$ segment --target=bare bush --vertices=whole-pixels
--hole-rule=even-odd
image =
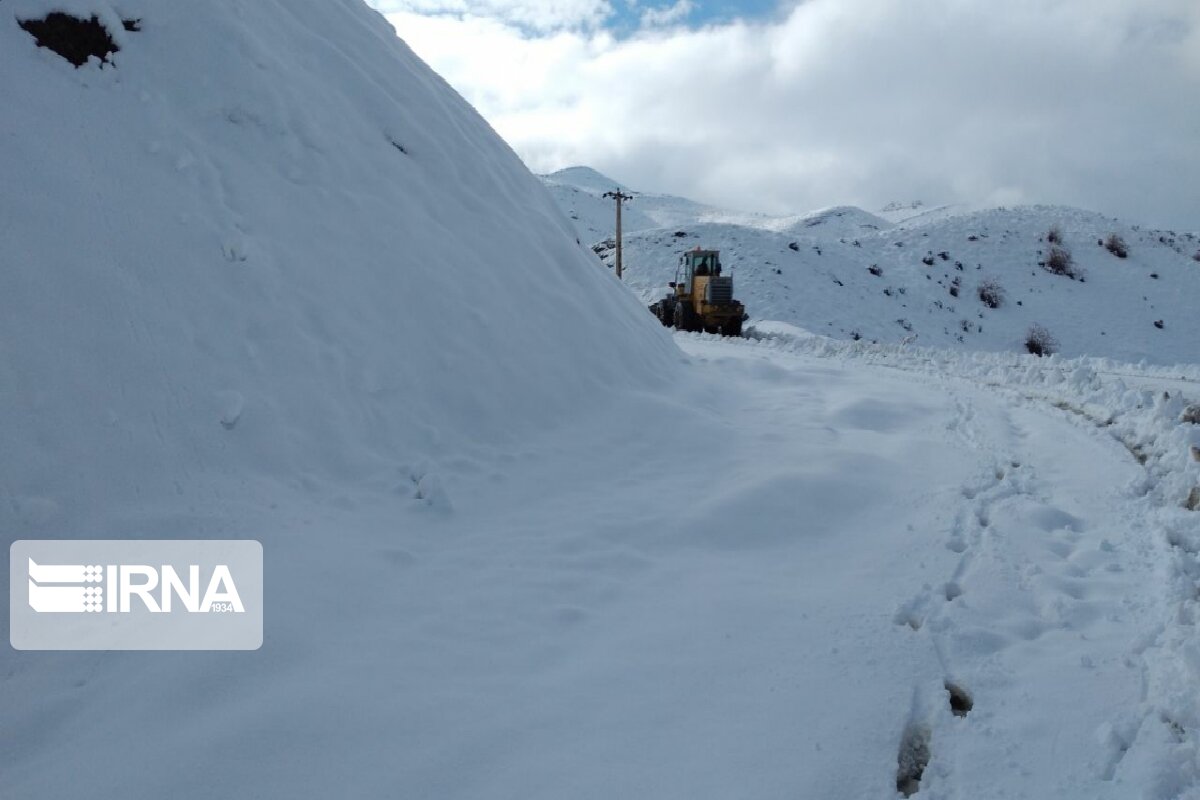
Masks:
[[[1060,246],[1055,246],[1050,249],[1050,252],[1045,262],[1045,268],[1052,273],[1060,275],[1064,275],[1068,273],[1073,264],[1073,259],[1069,250]]]
[[[1053,225],[1047,233],[1046,238],[1047,241],[1052,244],[1062,244],[1063,238],[1061,229],[1058,225]]]
[[[1063,246],[1056,244],[1051,246],[1049,254],[1046,259],[1041,265],[1044,269],[1052,274],[1064,276],[1076,280],[1082,280],[1084,273],[1075,264],[1070,250]]]
[[[1115,233],[1111,233],[1104,242],[1104,248],[1117,257],[1123,259],[1128,256],[1128,246],[1121,236]]]
[[[1003,305],[1006,295],[1005,290],[996,280],[988,278],[980,282],[977,289],[979,299],[989,308],[996,309]]]
[[[1047,329],[1039,324],[1034,324],[1028,329],[1025,344],[1028,352],[1040,357],[1050,355],[1057,352],[1059,346],[1057,341]]]

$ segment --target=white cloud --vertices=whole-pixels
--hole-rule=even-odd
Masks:
[[[628,40],[576,26],[533,35],[500,15],[427,16],[412,11],[388,14],[401,36],[480,110],[536,171],[583,162],[636,187],[676,192],[719,204],[781,212],[847,202],[875,208],[890,200],[918,198],[942,202],[1062,202],[1120,214],[1132,220],[1200,228],[1200,5],[1191,0],[1011,0],[1005,3],[957,0],[808,0],[773,21],[684,28],[645,29]]]
[[[515,27],[530,29],[541,34],[564,29],[590,29],[598,26],[614,12],[609,0],[380,0],[371,4],[387,15],[415,14],[456,18],[471,17],[494,19]]]
[[[674,4],[664,7],[654,7],[645,9],[640,16],[640,22],[643,27],[654,27],[670,25],[680,22],[687,18],[693,10],[694,6],[691,0],[678,0]]]

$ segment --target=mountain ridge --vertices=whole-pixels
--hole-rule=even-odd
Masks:
[[[852,206],[838,206],[791,216],[739,215],[735,212],[673,220],[672,226],[626,230],[624,258],[626,281],[648,303],[665,293],[680,251],[694,245],[723,250],[725,264],[735,271],[738,297],[746,302],[751,321],[779,321],[829,336],[884,342],[918,341],[925,345],[970,350],[1021,351],[1034,325],[1051,333],[1063,355],[1088,355],[1163,364],[1196,362],[1200,330],[1195,309],[1200,306],[1200,237],[1195,233],[1145,229],[1099,213],[1064,206],[1036,205],[982,209],[912,203],[881,209],[880,215]],[[613,263],[611,220],[606,229],[602,207],[589,208],[591,216],[580,214],[581,201],[563,208],[595,242],[594,249],[606,265]],[[1046,271],[1054,235],[1071,256],[1076,279]],[[999,307],[990,308],[979,296],[985,283],[997,285],[1003,295]],[[1110,235],[1127,243],[1126,257],[1118,257],[1103,246]],[[688,208],[686,198],[679,198],[674,208]]]

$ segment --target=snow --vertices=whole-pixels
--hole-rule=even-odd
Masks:
[[[0,21],[0,48],[8,126],[0,162],[0,402],[6,410],[0,474],[0,528],[7,538],[257,538],[265,545],[265,643],[259,652],[0,652],[0,797],[110,797],[348,797],[694,798],[895,797],[901,760],[920,770],[919,798],[1060,797],[1067,800],[1200,798],[1197,619],[1200,531],[1186,498],[1200,482],[1197,426],[1184,421],[1200,396],[1200,366],[1181,343],[1140,363],[923,346],[830,338],[816,312],[754,323],[748,340],[669,334],[593,258],[545,189],[478,117],[357,1],[213,2],[195,5],[101,6],[102,18],[142,17],[107,67],[73,67]],[[1044,208],[947,219],[928,238],[1020,222],[1020,243],[1052,218],[1077,237],[1096,219]],[[1166,252],[1131,230],[1128,270],[1163,269],[1161,307],[1194,297]],[[784,234],[727,220],[704,228],[713,241],[760,249]],[[1129,287],[1089,258],[1088,302]],[[970,698],[971,710],[956,715],[948,686]],[[31,0],[5,4],[17,17],[40,11]],[[879,226],[862,213],[825,218]],[[817,240],[852,265],[836,238]],[[849,314],[828,291],[825,312]],[[864,326],[883,310],[862,306]]]
[[[920,796],[950,798],[1002,796],[1101,798],[1194,796],[1196,701],[1191,636],[1200,536],[1179,492],[1200,476],[1181,448],[1189,432],[1178,422],[1181,400],[1161,401],[1161,385],[1200,386],[1200,367],[1179,374],[1106,362],[977,355],[779,335],[745,343],[681,335],[691,362],[674,389],[628,395],[578,424],[548,429],[491,461],[448,461],[437,470],[455,504],[437,515],[365,488],[341,504],[299,503],[252,520],[274,542],[268,640],[259,654],[84,658],[17,653],[3,687],[17,729],[31,733],[14,752],[8,797],[41,796],[72,776],[44,771],[46,741],[67,748],[97,786],[147,798],[184,785],[255,795],[389,794],[557,797],[891,796],[904,731],[927,730],[930,754]],[[950,710],[947,681],[970,693],[974,708],[963,718]],[[156,767],[130,777],[120,769],[131,747]],[[45,716],[47,705],[74,704],[64,723]],[[285,530],[304,547],[282,545]]]
[[[778,231],[785,234],[818,235],[825,238],[854,237],[891,228],[891,224],[885,219],[851,206],[838,206],[811,212],[800,217],[793,222],[777,227]]]
[[[228,501],[252,502],[260,491],[393,484],[398,467],[450,450],[487,451],[596,403],[609,391],[644,389],[670,375],[679,355],[637,302],[596,264],[541,186],[479,116],[406,48],[383,18],[354,1],[242,3],[230,0],[197,7],[119,6],[122,15],[142,18],[141,32],[124,31],[114,8],[101,7],[122,47],[109,66],[75,69],[49,50],[37,48],[15,20],[44,12],[42,2],[10,2],[0,29],[0,68],[23,79],[4,88],[5,140],[0,166],[8,191],[0,192],[0,245],[7,265],[0,280],[0,339],[5,343],[0,397],[9,417],[0,480],[11,502],[0,503],[0,527],[13,532],[30,523],[14,506],[56,507],[37,531],[134,532],[162,527],[240,528]],[[90,15],[94,3],[79,0],[63,6]]]
[[[541,176],[545,183],[575,188],[591,194],[600,194],[617,189],[627,188],[590,167],[576,166],[562,169],[548,175]]]
[[[973,351],[1020,351],[1032,325],[1045,326],[1068,356],[1090,355],[1167,365],[1195,362],[1200,332],[1200,261],[1200,234],[1144,230],[1096,213],[1061,207],[1038,206],[970,211],[945,207],[896,209],[875,215],[853,207],[839,206],[798,216],[776,218],[703,214],[651,228],[626,227],[624,259],[626,281],[649,303],[664,293],[683,251],[697,246],[720,249],[725,266],[735,270],[735,293],[755,321],[784,321],[827,336],[889,342],[914,340],[926,345]],[[1057,225],[1084,281],[1051,274],[1039,266],[1049,255],[1048,232]],[[609,204],[597,207],[593,216],[577,214],[582,241],[595,243],[612,237],[613,209]],[[1005,301],[998,309],[988,308],[979,298],[979,286],[991,280],[1004,289]],[[1098,244],[1114,232],[1129,244],[1129,257],[1120,260]],[[611,268],[614,252],[607,242],[596,251]],[[586,202],[578,197],[563,208],[582,208]]]
[[[628,192],[628,187],[588,167],[571,167],[540,177],[560,207],[572,220],[584,243],[594,243],[614,236],[615,216],[614,201],[602,197],[604,193],[618,189]],[[630,232],[660,228],[669,229],[701,221],[770,226],[788,224],[793,218],[781,219],[757,213],[730,211],[673,195],[638,191],[632,200],[623,205],[623,231]]]

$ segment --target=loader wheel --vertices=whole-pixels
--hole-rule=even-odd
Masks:
[[[674,317],[675,329],[688,332],[700,331],[700,326],[696,315],[693,311],[691,307],[684,302],[677,302],[675,306]]]
[[[740,337],[742,334],[742,320],[738,318],[728,321],[722,328],[722,335],[730,337]]]

